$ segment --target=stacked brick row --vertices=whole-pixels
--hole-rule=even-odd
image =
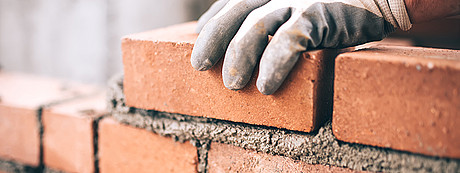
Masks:
[[[0,72],[0,95],[2,99],[0,103],[0,131],[1,135],[0,146],[0,172],[7,172],[196,172],[200,170],[199,165],[203,163],[196,141],[186,140],[177,141],[170,136],[153,133],[146,128],[140,128],[122,124],[114,118],[112,114],[120,114],[120,110],[125,110],[121,116],[129,116],[132,108],[124,107],[123,96],[120,88],[112,86],[108,93],[111,99],[108,103],[111,111],[107,111],[106,91],[98,87],[91,86],[59,80],[30,75]],[[289,158],[267,154],[261,154],[255,151],[247,150],[225,144],[213,143],[211,147],[206,148],[207,162],[210,162],[199,172],[204,172],[209,166],[209,172],[232,171],[258,171],[262,170],[271,171],[279,170],[290,171],[338,171],[351,172],[348,169],[321,165],[312,165],[299,162]],[[221,162],[237,156],[241,157],[238,164],[220,165]],[[249,170],[243,168],[255,163],[247,162],[245,156],[252,157],[251,162],[265,163]],[[115,81],[115,85],[120,83]]]
[[[5,172],[39,172],[48,167],[57,170],[63,170],[69,172],[95,172],[94,143],[94,127],[95,121],[106,114],[105,93],[101,88],[72,82],[29,75],[0,72],[0,142],[0,158]],[[11,162],[18,164],[7,164]]]
[[[131,35],[124,38],[122,44],[125,69],[124,79],[115,78],[108,90],[109,99],[105,99],[105,92],[99,88],[59,80],[0,72],[0,172],[224,172],[343,172],[368,171],[432,171],[455,172],[460,170],[460,133],[455,128],[460,122],[458,115],[460,111],[459,83],[460,75],[460,52],[451,50],[385,46],[372,44],[363,46],[357,52],[350,49],[312,51],[304,54],[279,91],[270,96],[261,95],[255,88],[253,79],[247,87],[239,91],[226,90],[221,81],[219,65],[207,72],[196,72],[188,63],[195,38],[193,22],[163,29]]]

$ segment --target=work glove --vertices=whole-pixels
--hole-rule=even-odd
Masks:
[[[260,93],[268,95],[274,93],[279,87],[295,64],[300,54],[304,51],[321,48],[342,48],[361,44],[366,42],[380,40],[399,27],[403,30],[410,30],[411,24],[403,0],[219,0],[199,19],[197,31],[200,32],[191,55],[191,63],[194,68],[201,71],[209,69],[225,55],[222,72],[224,85],[229,89],[236,90],[243,88],[249,81],[256,65],[260,60],[259,74],[256,84]],[[273,37],[269,41],[269,35]]]

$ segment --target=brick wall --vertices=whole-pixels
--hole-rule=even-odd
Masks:
[[[94,124],[96,119],[106,114],[105,97],[104,91],[99,87],[87,85],[66,81],[22,74],[0,72],[0,98],[0,132],[1,136],[0,145],[0,159],[6,166],[2,167],[8,172],[20,172],[27,171],[38,172],[42,171],[45,165],[49,168],[69,172],[95,172],[93,140],[94,136]]]
[[[458,96],[460,89],[460,51],[411,47],[411,41],[390,39],[382,42],[363,45],[355,49],[310,51],[303,54],[301,60],[280,91],[271,96],[265,96],[257,92],[253,85],[236,92],[225,89],[221,83],[219,66],[208,72],[195,72],[187,62],[197,34],[193,34],[194,22],[162,29],[131,35],[124,38],[122,44],[125,67],[125,76],[116,76],[109,81],[109,87],[105,89],[56,79],[4,72],[0,73],[0,172],[342,172],[460,172],[460,135],[455,127],[459,125],[460,100]],[[207,84],[196,83],[197,79]]]

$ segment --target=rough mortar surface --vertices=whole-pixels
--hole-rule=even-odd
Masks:
[[[0,160],[0,172],[4,171],[5,172],[10,173],[14,173],[18,172],[23,173],[31,173],[36,172],[36,168],[21,164],[16,162],[3,160]]]
[[[122,84],[122,77],[111,79],[109,93],[109,109],[115,119],[123,123],[136,127],[145,129],[164,136],[171,136],[176,140],[182,142],[187,140],[195,141],[196,145],[203,141],[209,145],[209,141],[229,144],[240,147],[266,153],[288,157],[296,160],[300,160],[310,164],[318,164],[342,167],[358,170],[392,172],[460,172],[460,160],[427,156],[388,149],[349,143],[338,141],[332,133],[331,123],[327,123],[318,130],[312,133],[299,132],[262,126],[258,126],[213,119],[161,112],[131,108],[125,106]],[[198,167],[206,168],[205,162],[201,161]],[[205,172],[205,170],[200,170],[200,172]]]
[[[45,167],[43,171],[45,173],[65,173],[65,171],[57,170],[52,168],[46,167]]]

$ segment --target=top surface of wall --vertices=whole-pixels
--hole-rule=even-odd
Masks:
[[[74,97],[78,95],[87,94],[91,91],[95,91],[95,87],[86,85],[78,84],[71,82],[67,82],[50,78],[44,77],[38,77],[33,75],[29,75],[9,73],[0,73],[0,92],[1,104],[7,104],[16,106],[20,106],[24,108],[37,108],[40,106],[45,106],[42,104],[49,104],[55,101],[60,101],[67,98],[69,99]]]

